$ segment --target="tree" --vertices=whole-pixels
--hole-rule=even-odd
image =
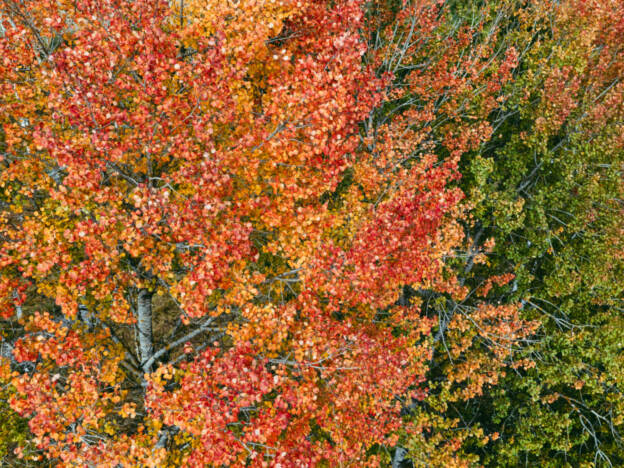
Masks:
[[[428,394],[426,378],[436,344],[445,336],[455,337],[454,355],[461,364],[448,373],[455,394],[479,395],[509,363],[510,349],[533,330],[513,304],[498,306],[484,301],[447,320],[423,310],[412,292],[427,291],[444,302],[464,300],[468,293],[446,262],[464,242],[460,222],[465,218],[460,189],[454,187],[460,155],[479,146],[492,132],[486,117],[498,106],[496,98],[515,66],[516,50],[496,51],[489,42],[469,48],[483,27],[447,35],[438,4],[427,0],[364,8],[360,2],[258,2],[105,0],[26,2],[2,1],[2,202],[1,235],[3,317],[19,326],[3,374],[15,391],[10,407],[26,418],[41,456],[67,466],[248,464],[254,466],[373,465],[386,457],[403,432],[429,444],[426,432],[440,425],[424,413],[404,424],[401,413]],[[451,460],[462,437],[432,443]],[[423,61],[427,49],[435,51],[430,65]]]
[[[419,53],[431,38],[426,33],[438,29],[438,7],[431,1],[408,3],[397,11],[369,18],[359,2],[240,2],[236,6],[210,0],[169,4],[163,1],[2,2],[2,250],[3,317],[21,327],[3,373],[15,392],[10,407],[28,419],[39,454],[62,465],[375,465],[397,441],[403,397],[423,399],[436,319],[423,314],[406,290],[430,290],[456,299],[466,295],[444,261],[462,243],[460,190],[449,186],[456,179],[459,157],[490,134],[485,118],[495,105],[493,98],[514,69],[515,53],[493,54],[487,45],[464,57],[471,35],[462,35],[449,46],[437,31],[431,39],[440,53],[427,73],[418,70]],[[463,334],[477,325],[465,340],[498,333],[506,343],[514,343],[532,329],[517,317],[517,307],[478,304],[469,316],[438,325],[438,332]],[[480,392],[509,353],[493,346],[475,366],[484,378],[467,379],[470,392]],[[412,435],[432,425],[424,417],[404,427]],[[465,362],[461,373],[474,368],[466,347],[456,350]],[[462,102],[479,95],[468,109]]]
[[[489,298],[523,305],[523,318],[541,320],[538,333],[520,355],[537,363],[532,369],[509,374],[476,403],[465,408],[462,417],[502,436],[494,443],[470,449],[488,466],[514,466],[527,463],[542,466],[619,466],[622,462],[621,356],[622,248],[621,235],[622,191],[622,51],[618,38],[622,33],[622,8],[618,2],[564,1],[515,5],[501,40],[514,44],[522,52],[514,78],[504,90],[510,99],[491,117],[495,130],[490,141],[464,159],[462,186],[472,203],[475,222],[470,231],[495,238],[495,247],[486,264],[473,267],[465,282],[476,288],[493,275],[514,273],[514,279],[505,286],[490,288]]]

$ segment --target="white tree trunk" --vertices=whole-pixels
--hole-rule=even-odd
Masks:
[[[13,290],[13,296],[16,313],[17,319],[21,320],[23,316],[23,313],[22,308],[18,301],[18,296],[17,291]]]
[[[405,455],[408,453],[407,450],[401,447],[397,447],[392,461],[392,468],[399,468],[401,464],[401,462],[405,460]]]
[[[137,305],[137,321],[140,357],[143,373],[151,373],[153,362],[151,358],[154,353],[153,339],[152,322],[152,293],[145,289],[139,289]]]
[[[81,304],[79,304],[78,308],[79,314],[79,318],[87,327],[90,332],[93,329],[94,325],[94,321],[92,316],[88,309],[85,305]]]

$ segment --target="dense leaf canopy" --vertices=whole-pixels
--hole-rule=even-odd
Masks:
[[[624,4],[619,0],[168,0],[0,0],[0,419],[0,464],[24,466],[377,467],[620,466],[624,464],[624,319]]]

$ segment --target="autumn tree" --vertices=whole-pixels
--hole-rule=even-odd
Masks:
[[[488,432],[498,432],[501,436],[484,447],[474,443],[463,446],[486,466],[517,466],[525,463],[542,466],[619,466],[622,462],[621,311],[623,284],[621,228],[622,224],[622,115],[624,101],[622,83],[622,7],[618,1],[570,1],[558,2],[507,2],[507,9],[497,8],[501,33],[495,40],[520,51],[513,78],[502,90],[507,99],[489,118],[494,130],[491,137],[475,151],[465,154],[460,167],[463,176],[461,185],[473,206],[473,222],[465,226],[471,238],[494,238],[495,244],[486,264],[472,264],[471,259],[477,252],[475,248],[457,268],[464,283],[494,301],[522,304],[522,317],[541,321],[538,331],[516,357],[536,363],[532,368],[506,373],[496,387],[489,387],[484,395],[446,412]],[[470,19],[471,6],[453,13]],[[491,282],[492,275],[509,278],[505,283]]]
[[[414,463],[463,466],[479,462],[474,447],[493,443],[502,428],[486,424],[464,427],[454,408],[489,397],[507,373],[529,372],[535,361],[520,348],[536,333],[537,314],[523,315],[524,295],[500,300],[489,293],[506,284],[518,287],[511,268],[486,269],[484,251],[500,248],[484,242],[496,233],[470,230],[487,209],[467,181],[463,187],[473,200],[464,204],[459,170],[470,156],[470,171],[491,154],[483,150],[502,131],[493,115],[515,105],[514,80],[526,43],[502,40],[507,10],[493,8],[471,24],[453,20],[465,14],[459,2],[266,1],[2,0],[0,51],[1,160],[0,277],[4,342],[2,379],[9,384],[11,410],[28,420],[32,446],[18,454],[68,466],[375,466],[410,459]],[[591,78],[617,77],[620,68]],[[563,97],[543,105],[568,106]]]

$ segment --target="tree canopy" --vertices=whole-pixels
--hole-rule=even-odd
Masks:
[[[0,458],[9,466],[383,467],[618,466],[624,463],[621,433],[624,425],[624,242],[624,5],[618,0],[335,0],[0,0],[0,418]]]

